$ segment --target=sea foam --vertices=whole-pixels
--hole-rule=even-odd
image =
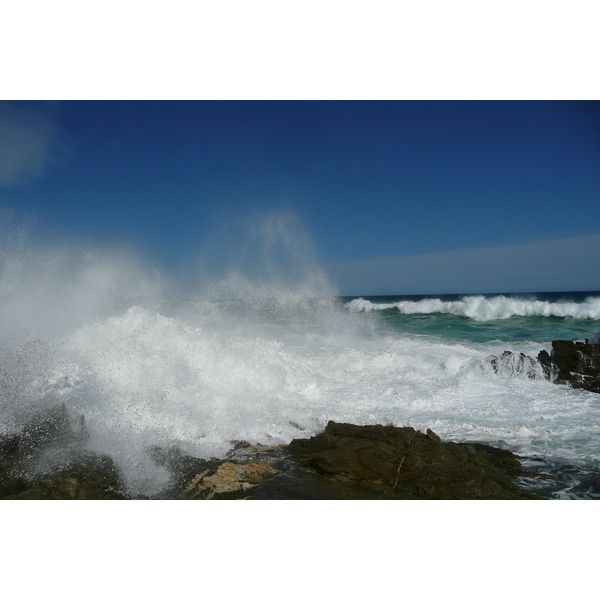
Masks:
[[[529,317],[533,316],[556,317],[569,317],[577,319],[589,319],[600,320],[600,297],[588,297],[582,303],[570,302],[551,302],[532,299],[523,299],[504,296],[485,297],[477,294],[477,296],[467,296],[457,301],[447,301],[437,298],[422,299],[417,301],[404,300],[395,302],[383,303],[375,303],[360,297],[349,302],[347,306],[350,312],[370,312],[394,309],[403,314],[432,314],[436,313],[449,314],[465,317],[478,321],[487,321],[510,318],[514,316]]]
[[[168,484],[169,474],[151,459],[151,446],[175,447],[199,457],[223,456],[236,440],[274,444],[319,433],[330,419],[361,424],[389,423],[433,430],[445,439],[487,441],[527,454],[596,463],[600,458],[597,440],[600,406],[595,395],[504,369],[495,372],[487,358],[508,349],[536,355],[542,344],[478,344],[407,334],[377,326],[362,313],[381,306],[359,299],[346,308],[309,251],[310,246],[297,223],[282,215],[270,218],[248,233],[257,263],[250,268],[241,263],[229,265],[221,276],[199,277],[186,282],[176,282],[127,250],[20,240],[2,246],[0,280],[0,434],[17,431],[29,413],[63,402],[72,416],[83,415],[89,434],[88,449],[110,455],[123,473],[128,490],[152,495]],[[472,306],[474,315],[489,314],[481,307],[497,307],[495,315],[514,311],[514,300],[477,298],[454,303],[458,307]],[[452,303],[431,300],[426,303],[404,303],[410,309],[427,307],[447,309]]]

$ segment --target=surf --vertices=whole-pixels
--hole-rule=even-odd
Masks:
[[[536,356],[544,343],[526,338],[511,342],[489,339],[483,344],[467,337],[431,335],[389,319],[372,318],[390,308],[400,316],[399,306],[417,310],[472,310],[474,324],[487,314],[512,314],[522,306],[541,311],[535,300],[513,301],[507,297],[449,301],[438,298],[404,304],[342,299],[317,259],[308,236],[295,216],[280,213],[249,221],[228,236],[217,236],[194,272],[184,277],[162,271],[130,249],[89,245],[17,234],[2,243],[0,281],[0,434],[15,433],[34,412],[63,403],[73,418],[83,417],[88,434],[86,449],[110,456],[123,474],[128,491],[152,496],[168,485],[170,474],[152,459],[151,447],[174,447],[200,458],[224,456],[236,440],[273,445],[320,433],[329,420],[365,425],[378,423],[429,429],[450,441],[485,441],[528,456],[538,456],[595,467],[600,460],[596,443],[600,410],[596,396],[506,368],[493,370],[488,357],[510,350]],[[587,319],[595,301],[568,308],[570,320]]]
[[[466,318],[481,322],[503,319],[508,319],[515,316],[526,317],[533,317],[537,316],[582,319],[600,320],[600,298],[591,296],[580,302],[559,301],[553,302],[538,300],[533,298],[523,299],[501,295],[490,297],[478,295],[464,297],[458,300],[449,301],[434,297],[417,300],[402,300],[391,302],[375,302],[362,298],[357,298],[350,301],[347,308],[352,312],[368,312],[388,310],[394,310],[406,315],[417,314],[449,314]]]

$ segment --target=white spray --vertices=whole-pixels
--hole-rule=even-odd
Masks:
[[[55,243],[41,244],[19,235],[2,244],[0,259],[1,390],[0,433],[13,431],[28,411],[64,402],[71,414],[85,416],[91,450],[109,454],[123,472],[129,490],[152,495],[168,482],[168,473],[154,463],[146,450],[153,445],[176,446],[199,457],[222,456],[236,439],[265,443],[288,443],[292,438],[317,434],[330,419],[358,423],[391,423],[432,429],[448,439],[490,440],[524,452],[597,460],[600,454],[594,443],[600,408],[595,395],[558,386],[544,380],[493,372],[485,358],[508,349],[537,353],[539,346],[515,347],[452,343],[424,337],[381,332],[367,313],[347,311],[315,260],[311,246],[296,217],[280,213],[250,223],[247,231],[213,245],[214,265],[225,253],[233,257],[222,265],[223,276],[204,268],[198,279],[173,282],[128,252]]]

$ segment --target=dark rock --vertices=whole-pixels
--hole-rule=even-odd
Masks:
[[[544,348],[538,355],[537,359],[541,366],[545,377],[550,380],[553,372],[553,365],[550,354]]]
[[[427,429],[426,433],[428,438],[434,441],[435,443],[440,444],[442,443],[440,438],[430,429]]]
[[[21,431],[17,434],[0,439],[0,454],[7,456],[31,456],[53,445],[67,445],[85,441],[88,437],[82,416],[78,421],[78,427],[73,427],[64,404],[60,404],[47,409],[41,410],[32,414],[22,427]]]
[[[424,434],[412,428],[376,425],[364,426],[330,422],[323,432],[309,439],[294,440],[287,446],[271,447],[238,442],[225,458],[205,460],[192,456],[177,448],[151,448],[149,452],[154,461],[169,470],[173,477],[172,485],[158,498],[295,499],[532,499],[538,496],[519,487],[516,480],[536,476],[523,470],[517,457],[510,452],[481,444],[457,444],[443,441],[430,429]],[[122,478],[111,458],[84,450],[81,440],[85,437],[77,426],[73,427],[64,407],[58,407],[28,421],[19,434],[3,439],[0,444],[0,499],[128,499],[133,497],[122,491]]]
[[[208,470],[196,476],[185,490],[195,498],[210,499],[217,497],[240,497],[240,493],[245,494],[265,478],[280,472],[265,462],[237,463],[227,461],[221,464],[215,473],[211,474]]]
[[[54,477],[70,477],[86,483],[94,488],[103,489],[111,487],[119,489],[124,485],[120,474],[112,459],[108,456],[86,451],[77,451],[71,453],[61,467],[55,468],[52,473]]]
[[[149,455],[156,464],[166,468],[171,475],[172,481],[168,488],[163,492],[162,497],[175,499],[186,497],[185,490],[193,479],[200,473],[216,471],[220,462],[216,459],[206,460],[195,457],[187,453],[176,447],[164,448],[157,446],[153,446],[148,451]]]
[[[207,460],[195,457],[187,453],[176,447],[164,448],[153,445],[148,451],[152,459],[157,465],[166,467],[172,473],[183,479],[190,478],[200,471],[210,467],[217,459]]]
[[[71,455],[61,466],[52,468],[48,472],[34,476],[28,480],[20,478],[14,480],[0,489],[0,499],[28,500],[57,499],[55,500],[78,499],[100,500],[105,499],[124,499],[128,497],[122,490],[122,482],[120,474],[110,457],[89,452],[82,452]]]
[[[12,479],[8,477],[5,477],[3,483],[0,487],[0,498],[4,498],[16,495],[28,489],[28,486],[23,478],[19,477]]]
[[[249,496],[254,498],[335,499],[534,499],[539,497],[518,487],[514,480],[518,477],[534,476],[525,472],[516,456],[508,451],[481,444],[458,444],[441,441],[430,429],[426,435],[412,428],[376,425],[363,426],[329,422],[324,432],[309,439],[292,440],[287,449],[296,465],[251,490]]]
[[[29,416],[17,433],[7,436],[0,437],[0,492],[13,489],[19,480],[24,480],[23,475],[34,461],[45,451],[55,445],[72,441],[73,433],[64,404],[47,409],[38,411]]]
[[[72,422],[64,403],[29,415],[18,433],[0,438],[0,498],[7,499],[108,499],[125,498],[125,493],[118,491],[122,486],[122,480],[119,472],[111,458],[84,450],[83,446],[88,436],[82,416]]]
[[[223,459],[200,459],[189,454],[176,447],[167,448],[153,447],[148,452],[156,464],[166,467],[172,477],[172,483],[161,493],[161,498],[170,499],[234,499],[245,498],[247,490],[253,488],[257,482],[280,471],[276,467],[282,458],[282,449],[286,446],[267,446],[259,444],[253,445],[244,441],[235,441],[233,447]]]
[[[37,482],[36,484],[17,494],[4,496],[3,499],[8,500],[115,500],[128,499],[128,496],[123,492],[112,487],[100,488],[93,485],[84,480],[74,477],[47,477]]]
[[[509,351],[505,351],[499,356],[490,356],[488,360],[495,373],[512,375],[517,374],[524,374],[530,379],[534,379],[537,375],[539,371],[538,364],[534,358],[528,356],[523,353],[514,353]]]
[[[542,366],[547,378],[559,384],[567,384],[572,387],[594,392],[600,392],[600,344],[594,344],[555,339],[552,343],[552,353],[548,354],[547,350],[542,350],[538,355],[538,361]]]

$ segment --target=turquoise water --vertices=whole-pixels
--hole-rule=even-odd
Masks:
[[[403,315],[391,310],[382,312],[379,318],[382,322],[383,329],[388,328],[395,332],[427,336],[466,342],[483,343],[500,341],[509,342],[518,342],[526,340],[538,342],[545,342],[555,339],[581,340],[593,334],[594,324],[586,321],[556,317],[512,317],[504,321],[475,322],[467,318],[450,315]]]
[[[505,349],[535,357],[543,347],[550,351],[552,340],[561,339],[600,342],[600,292],[573,292],[567,293],[506,294],[451,296],[401,296],[342,298],[344,306],[350,313],[360,315],[372,324],[376,336],[388,339],[397,357],[403,352],[406,363],[411,352],[428,366],[413,366],[401,373],[402,382],[390,383],[409,405],[411,418],[419,424],[428,422],[447,439],[458,441],[482,441],[511,450],[522,456],[526,468],[555,476],[557,481],[532,489],[550,498],[600,498],[600,447],[597,442],[600,431],[600,395],[547,382],[539,371],[533,379],[514,371],[511,363],[504,365],[501,373],[492,373],[488,358],[500,355]],[[411,391],[420,396],[420,401],[411,396]]]
[[[600,292],[560,292],[559,293],[466,295],[414,296],[365,296],[360,298],[368,304],[360,312],[370,313],[380,325],[380,330],[434,337],[450,340],[479,343],[499,342],[546,342],[558,339],[582,340],[593,337],[600,329]],[[345,297],[341,300],[351,309],[357,298]],[[475,298],[480,299],[477,306],[469,312],[467,302]],[[439,310],[430,304],[432,300],[440,302]],[[550,314],[554,312],[566,314],[562,316]],[[532,314],[524,316],[518,312]]]

